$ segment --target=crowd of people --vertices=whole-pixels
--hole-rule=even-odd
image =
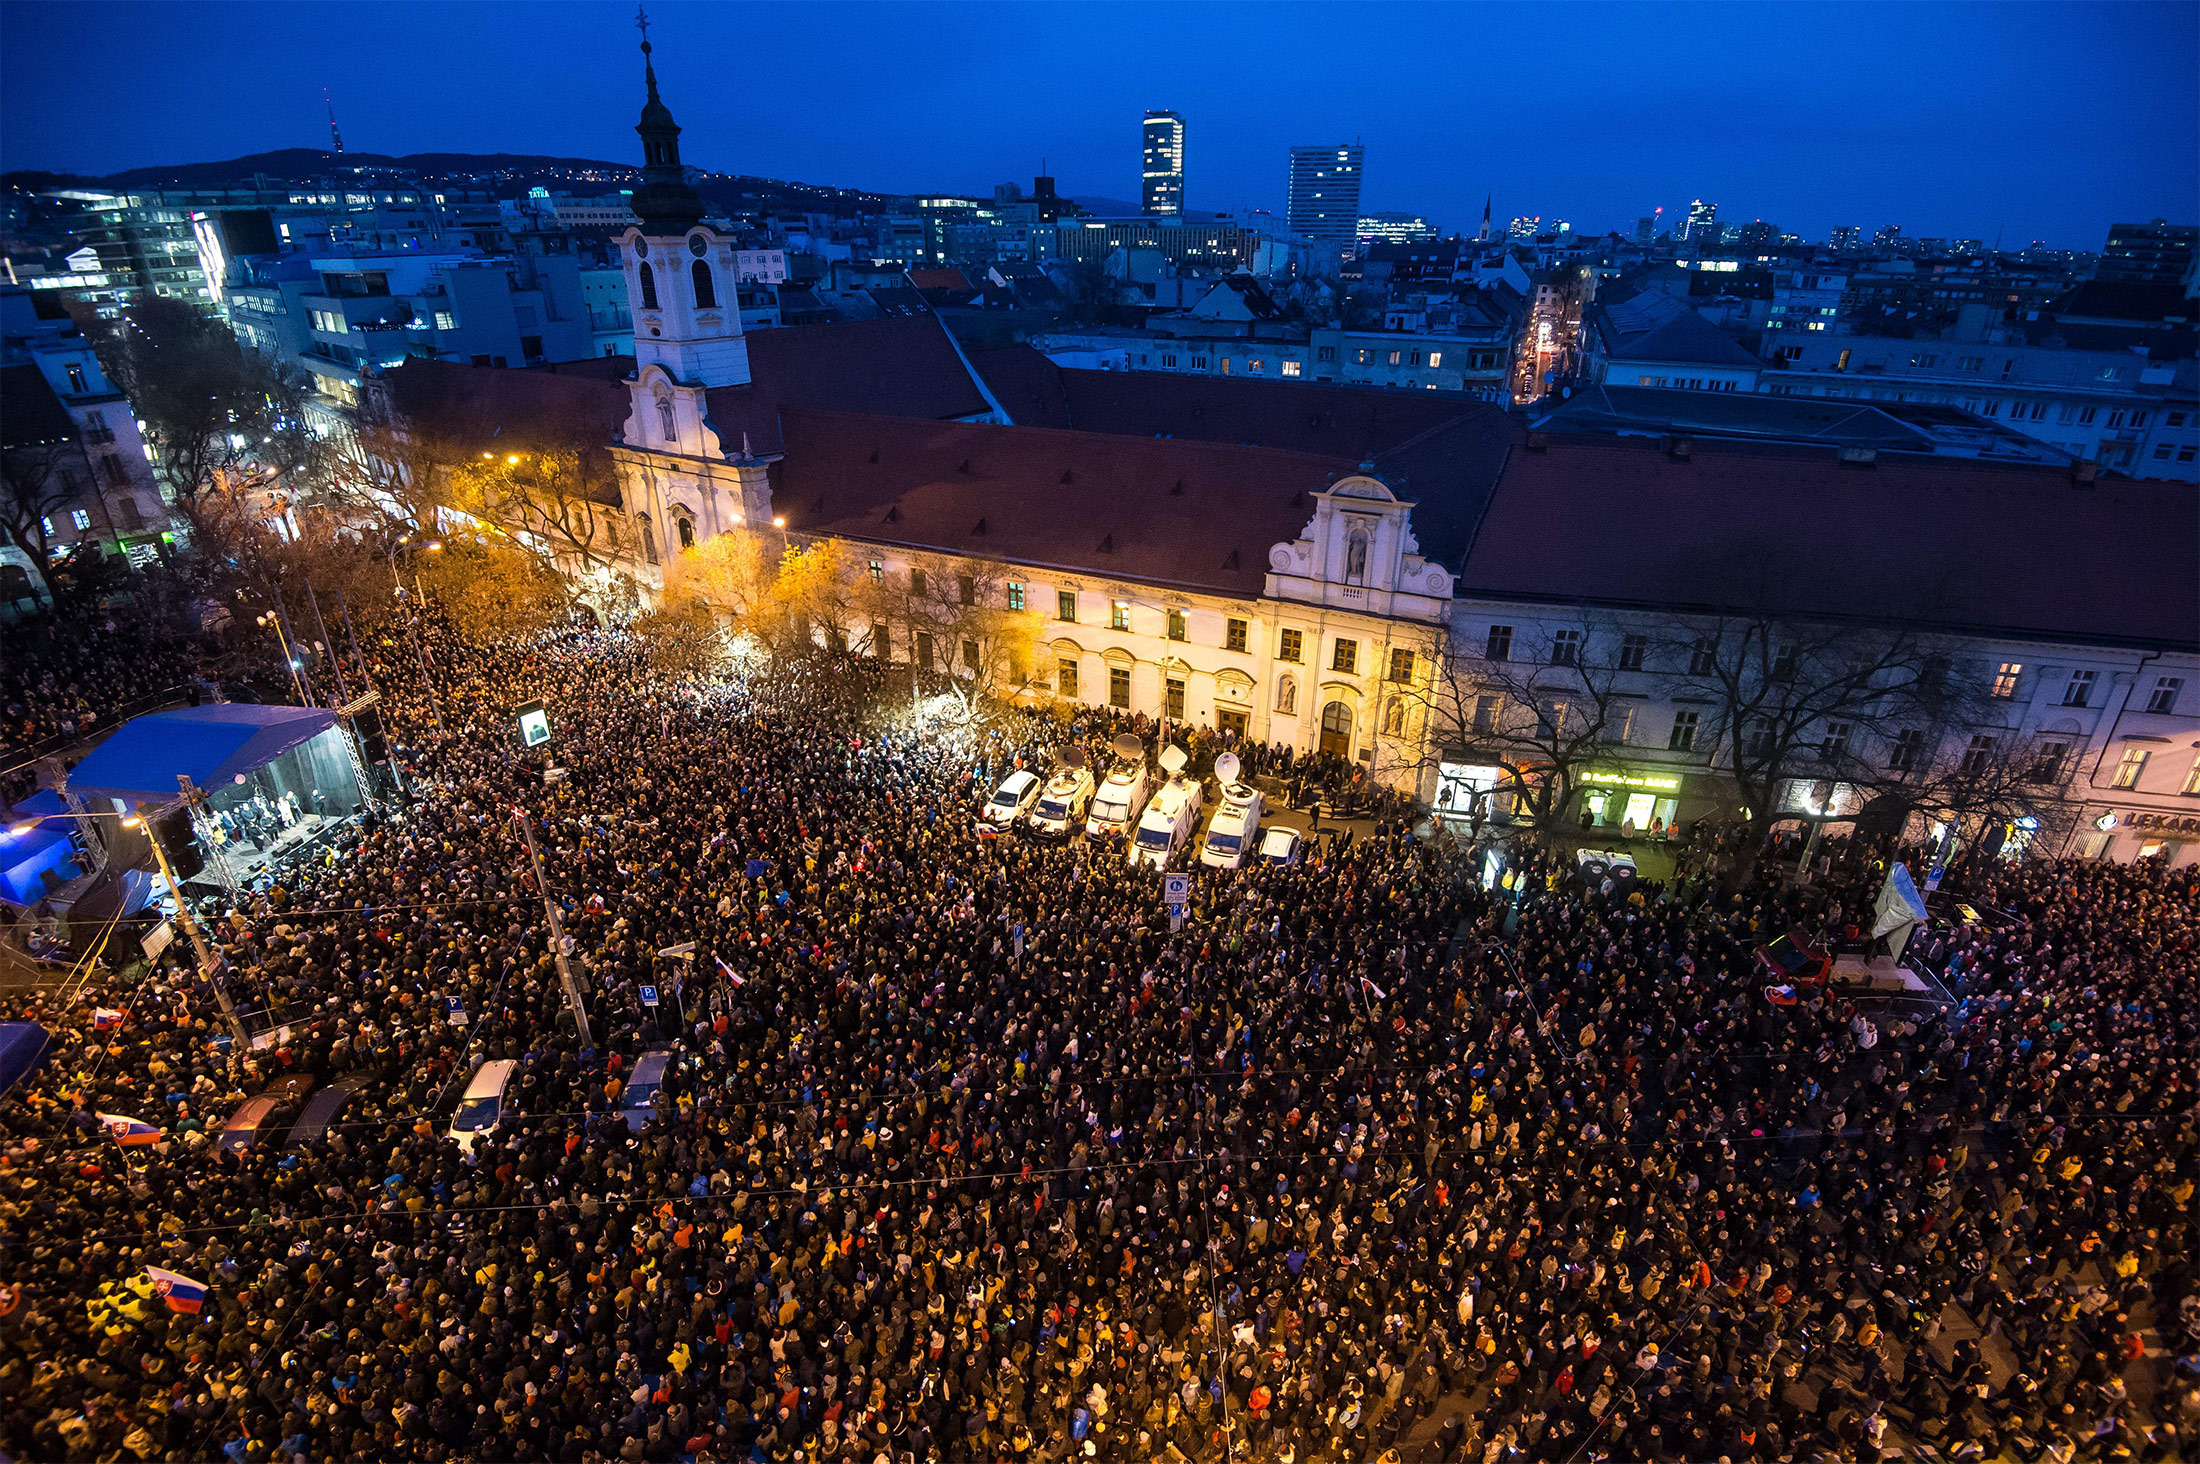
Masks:
[[[2200,1415],[2194,1230],[2200,878],[2190,867],[2022,862],[1967,893],[1985,919],[1921,937],[1949,1000],[1862,1007],[1834,992],[1769,995],[1752,950],[1792,924],[1841,929],[1871,902],[1876,871],[1799,890],[1587,886],[1535,845],[1425,839],[1400,815],[1315,839],[1300,866],[1200,873],[1188,917],[1173,930],[1157,875],[1102,843],[975,839],[971,814],[1002,770],[1080,740],[1097,759],[1120,724],[1031,717],[921,730],[861,665],[806,662],[733,682],[666,679],[620,630],[433,657],[440,727],[395,661],[381,680],[411,787],[350,845],[207,921],[237,998],[289,1020],[265,1045],[236,1040],[176,941],[161,969],[7,994],[8,1013],[55,1034],[47,1065],[0,1098],[0,1450],[39,1459],[854,1461],[1700,1461],[1900,1457],[2175,1458]],[[215,1137],[241,1101],[289,1075],[356,1089],[320,1137],[225,1149]],[[462,1148],[447,1127],[470,1076],[513,1059],[507,1117]],[[1337,770],[1246,747],[1246,766],[1304,795]],[[648,1108],[621,1116],[639,1057],[671,1054]],[[509,710],[541,699],[553,740],[523,751]],[[204,1305],[177,1311],[147,1267],[204,1282]],[[587,1040],[573,1020],[560,962],[585,996]],[[157,1131],[124,1145],[100,1114]]]

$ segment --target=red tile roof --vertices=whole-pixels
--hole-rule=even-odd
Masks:
[[[2106,477],[2080,487],[2067,469],[1884,455],[1872,466],[1846,465],[1824,448],[1779,449],[1697,440],[1686,458],[1674,458],[1654,440],[1562,439],[1512,454],[1466,561],[1459,593],[1621,605],[1748,609],[1762,586],[1783,609],[1845,617],[1914,613],[1948,629],[2137,644],[2200,646],[2200,499],[2189,486]]]
[[[706,393],[711,420],[728,452],[740,451],[744,431],[754,452],[781,451],[780,412],[792,408],[930,419],[973,417],[991,410],[940,322],[927,315],[755,331],[747,336],[753,382],[747,386],[715,388]]]
[[[792,409],[785,416],[786,458],[772,468],[775,507],[793,530],[1075,570],[1133,581],[1248,596],[1261,593],[1269,547],[1299,537],[1314,514],[1311,495],[1356,467],[1351,459],[1297,452],[1034,428],[888,419]]]

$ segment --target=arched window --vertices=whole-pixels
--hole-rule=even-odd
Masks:
[[[694,549],[695,544],[695,532],[692,520],[683,513],[675,517],[678,535],[682,550]]]
[[[1356,529],[1348,537],[1345,579],[1348,584],[1365,585],[1367,574],[1369,545],[1366,533]]]
[[[642,308],[652,310],[659,309],[655,280],[652,266],[645,261],[638,265],[641,300]]]
[[[700,309],[716,308],[717,303],[713,276],[706,261],[698,259],[693,262],[691,268],[696,306]]]
[[[659,394],[655,399],[660,421],[661,435],[666,442],[677,442],[678,436],[676,418],[673,404],[669,395]]]
[[[649,514],[645,512],[637,515],[637,524],[640,541],[646,560],[652,564],[659,563],[659,554],[652,521]]]
[[[1279,683],[1276,705],[1277,714],[1296,716],[1296,686],[1295,679],[1286,674]]]

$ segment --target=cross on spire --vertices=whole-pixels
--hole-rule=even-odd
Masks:
[[[640,47],[645,59],[645,74],[650,100],[655,101],[658,95],[656,79],[651,58],[653,48],[648,36],[650,22],[646,13],[646,7],[638,4],[636,24],[642,35]]]

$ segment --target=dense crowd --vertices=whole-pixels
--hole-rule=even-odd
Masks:
[[[186,968],[12,1002],[58,1035],[53,1059],[0,1104],[0,1446],[20,1458],[306,1460],[1524,1460],[1859,1459],[1930,1443],[1949,1457],[2172,1458],[2194,1422],[2197,877],[2191,868],[2019,863],[1968,894],[1984,918],[1920,938],[1954,1002],[1866,1008],[1825,993],[1769,994],[1751,951],[1779,930],[1854,925],[1878,876],[1726,892],[1584,884],[1527,842],[1498,857],[1385,819],[1315,840],[1301,866],[1201,873],[1183,928],[1172,932],[1157,875],[1102,844],[973,838],[971,810],[1005,768],[1076,740],[1098,755],[1117,725],[1035,719],[917,730],[860,666],[818,665],[731,685],[664,682],[618,631],[433,662],[446,740],[387,676],[417,800],[213,927],[238,992],[293,1018],[280,1046],[236,1045]],[[322,1139],[226,1154],[213,1137],[240,1101],[287,1073],[361,1085]],[[445,1130],[469,1074],[514,1058],[513,1116],[463,1152]],[[594,1029],[582,1045],[513,811],[531,818]],[[646,1122],[618,1116],[637,1056],[662,1045],[676,1056]],[[1245,748],[1248,764],[1302,797],[1349,775]],[[143,1277],[153,1264],[209,1283],[203,1311],[172,1312]],[[554,742],[521,752],[508,709],[540,697]],[[117,1147],[96,1114],[140,1117],[159,1142]]]

